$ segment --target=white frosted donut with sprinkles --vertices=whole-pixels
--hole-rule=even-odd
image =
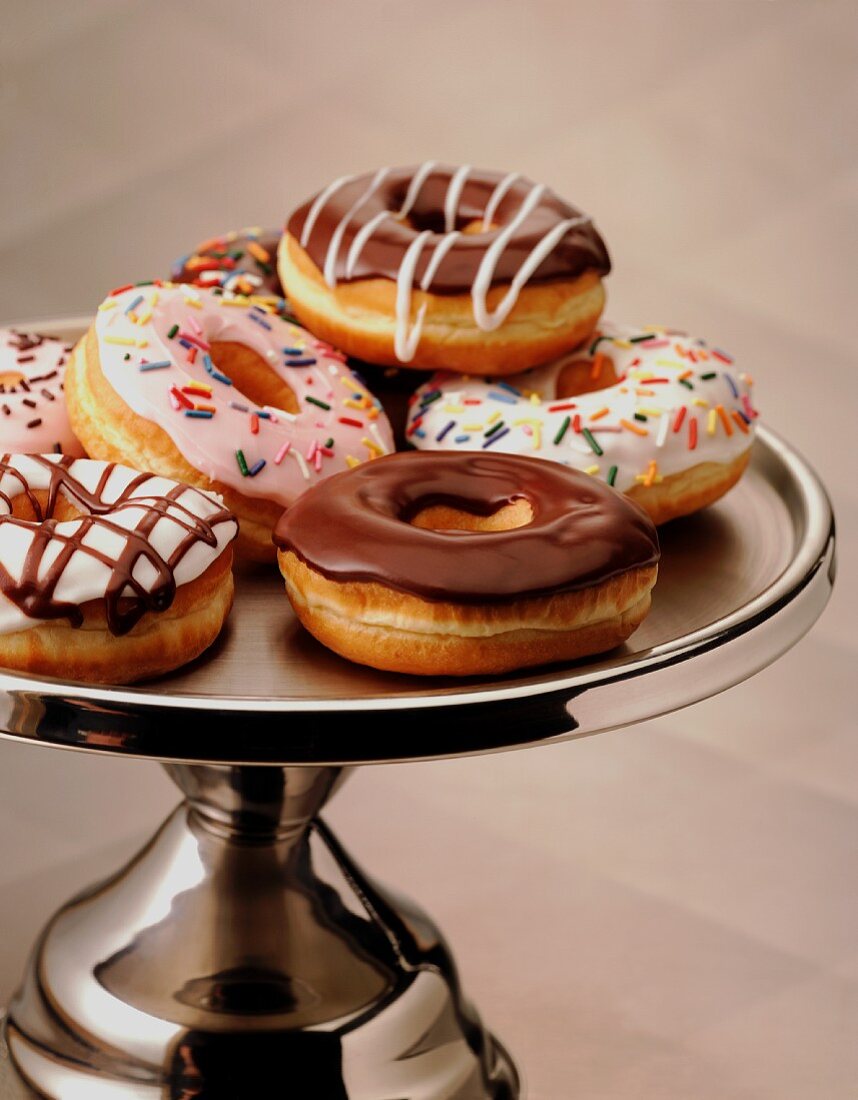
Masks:
[[[241,523],[240,549],[255,558],[272,559],[271,529],[284,508],[319,480],[393,450],[392,432],[381,407],[349,369],[342,354],[267,308],[241,296],[184,285],[143,284],[114,291],[100,308],[94,324],[75,351],[69,370],[68,397],[71,421],[90,454],[181,479],[222,493]]]
[[[73,433],[69,422],[63,390],[66,362],[73,347],[57,337],[0,327],[0,450],[21,453],[63,453],[77,457],[84,456],[83,448]]]
[[[748,461],[758,414],[751,401],[751,377],[737,371],[730,355],[684,333],[654,326],[639,328],[603,323],[588,348],[522,374],[493,381],[461,375],[438,374],[416,391],[408,418],[407,439],[418,448],[446,450],[495,450],[544,458],[587,472],[639,500],[657,524],[700,509],[718,499],[739,479]]]

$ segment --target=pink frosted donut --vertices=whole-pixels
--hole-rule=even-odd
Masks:
[[[66,361],[72,347],[56,337],[2,328],[0,332],[0,450],[12,453],[62,453],[77,457],[84,456],[83,448],[71,430],[63,390]]]
[[[378,403],[349,369],[342,354],[298,326],[244,297],[185,285],[147,284],[115,291],[100,308],[92,328],[76,350],[69,368],[68,400],[72,422],[90,454],[182,480],[222,493],[241,524],[241,547],[255,558],[274,558],[271,531],[282,510],[321,479],[393,450],[391,428]]]

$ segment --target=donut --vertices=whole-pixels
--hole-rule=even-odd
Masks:
[[[231,543],[237,532],[237,521],[216,497],[178,483],[110,463],[61,455],[0,455],[0,665],[34,674],[97,682],[127,683],[174,669],[201,654],[218,635],[232,603]]]
[[[408,449],[408,442],[405,433],[416,386],[431,378],[433,372],[419,372],[397,368],[384,367],[351,358],[349,364],[354,372],[378,401],[383,409],[391,426],[396,450]]]
[[[647,615],[660,551],[655,527],[638,505],[601,482],[556,464],[522,456],[475,453],[455,455],[413,451],[399,453],[328,479],[306,494],[280,519],[275,532],[279,564],[296,616],[317,639],[343,657],[381,669],[423,675],[496,674],[545,663],[570,660],[611,649],[625,640]]]
[[[739,480],[748,462],[758,414],[751,401],[752,378],[736,372],[730,355],[684,333],[659,327],[635,328],[604,323],[587,349],[523,374],[494,381],[451,374],[437,374],[415,392],[405,436],[417,448],[448,451],[488,450],[536,456],[577,468],[626,493],[643,506],[657,525],[714,503]]]
[[[84,452],[69,423],[63,389],[66,362],[72,346],[56,337],[0,327],[0,449],[22,453],[62,453],[78,457],[83,456]]]
[[[283,287],[300,322],[355,357],[381,364],[465,371],[476,374],[510,374],[547,361],[586,341],[596,324],[605,302],[601,278],[611,270],[607,251],[590,218],[545,187],[519,175],[437,165],[431,161],[416,167],[389,169],[336,180],[290,215],[279,249],[278,264]]]
[[[271,532],[280,513],[311,485],[331,474],[392,450],[390,426],[375,400],[347,367],[341,353],[244,297],[182,285],[163,284],[121,288],[111,294],[75,350],[68,368],[67,397],[72,425],[90,455],[170,477],[221,494],[240,522],[239,550],[246,558],[274,560]]]
[[[280,230],[255,227],[229,232],[198,244],[194,250],[174,261],[171,271],[171,281],[178,283],[188,283],[207,289],[220,288],[256,299],[262,304],[271,306],[283,316],[289,315],[276,263],[277,251],[282,234]]]

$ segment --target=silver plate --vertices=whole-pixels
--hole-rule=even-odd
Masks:
[[[826,493],[810,467],[775,433],[760,428],[750,468],[738,487],[716,506],[661,529],[663,558],[650,616],[623,648],[599,659],[499,679],[426,679],[381,673],[349,663],[321,647],[296,624],[274,567],[239,571],[235,608],[220,639],[205,656],[168,677],[132,688],[93,686],[0,672],[0,724],[5,735],[72,748],[174,761],[243,764],[351,764],[442,757],[528,745],[551,739],[590,734],[656,716],[710,696],[752,675],[790,647],[822,612],[833,582],[833,519]],[[34,323],[33,328],[77,339],[86,322]]]

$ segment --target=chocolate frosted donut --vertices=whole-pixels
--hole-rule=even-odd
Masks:
[[[518,455],[398,453],[332,478],[302,496],[282,517],[274,533],[288,594],[301,621],[319,640],[351,659],[380,668],[417,673],[460,675],[502,671],[599,652],[619,644],[636,628],[648,610],[659,557],[656,528],[637,505],[593,478],[554,464]]]
[[[409,273],[411,285],[419,289],[432,267],[431,287],[435,294],[470,294],[489,249],[502,230],[513,229],[487,276],[489,285],[509,284],[548,234],[562,233],[529,276],[532,283],[573,278],[591,269],[602,276],[610,272],[610,261],[604,244],[589,217],[550,190],[519,175],[427,164],[416,167],[395,169],[344,178],[301,206],[288,220],[287,228],[330,282],[379,277],[397,280],[408,249],[423,230],[432,233]]]
[[[531,366],[582,342],[593,328],[604,303],[600,278],[611,270],[607,249],[589,217],[545,187],[518,175],[442,166],[429,161],[418,167],[391,169],[337,180],[291,214],[279,253],[280,278],[300,319],[351,354],[374,362],[498,373]]]
[[[239,294],[277,300],[278,309],[284,309],[283,291],[276,264],[277,251],[282,233],[276,229],[246,228],[201,242],[192,252],[177,259],[171,267],[171,281],[209,288],[219,287]]]

